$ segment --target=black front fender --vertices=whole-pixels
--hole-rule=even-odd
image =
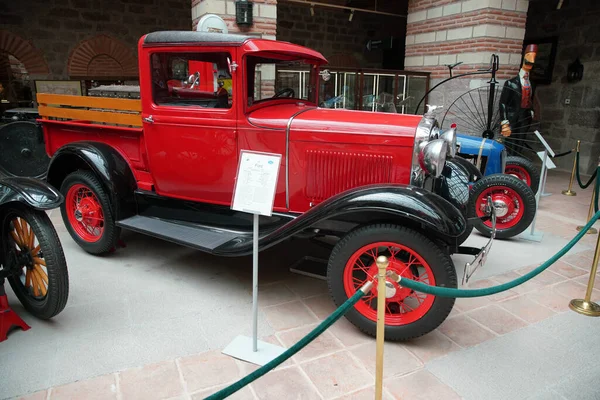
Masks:
[[[466,228],[466,221],[460,210],[441,197],[431,192],[412,186],[388,184],[365,186],[349,190],[339,194],[321,203],[284,225],[260,238],[259,246],[261,250],[267,248],[318,224],[323,221],[332,220],[361,221],[359,223],[391,222],[406,221],[412,226],[417,226],[423,231],[449,244],[455,243],[455,238],[463,233]],[[248,236],[232,242],[227,243],[215,250],[215,254],[228,255],[239,255],[251,252],[251,237]]]
[[[451,159],[448,159],[441,176],[437,178],[434,184],[434,192],[436,193],[451,203],[462,212],[465,217],[468,215],[468,206],[470,191],[470,182],[468,173],[456,162]]]
[[[111,206],[116,219],[122,219],[135,214],[135,205],[134,192],[137,187],[136,180],[127,161],[116,149],[106,144],[97,142],[74,142],[62,147],[53,155],[48,168],[47,181],[59,189],[65,177],[70,173],[80,169],[90,169],[99,178],[111,199]]]
[[[38,210],[47,210],[56,208],[60,206],[64,199],[61,193],[49,184],[39,179],[22,177],[10,177],[0,179],[0,208],[10,203],[21,203]]]

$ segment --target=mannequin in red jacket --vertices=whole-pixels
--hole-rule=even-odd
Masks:
[[[515,77],[506,81],[503,88],[499,104],[500,106],[500,114],[502,118],[501,127],[501,134],[506,137],[514,133],[520,133],[525,130],[531,125],[534,114],[533,109],[533,87],[529,79],[529,75],[535,62],[538,49],[537,45],[533,44],[527,46],[522,65],[519,74]]]

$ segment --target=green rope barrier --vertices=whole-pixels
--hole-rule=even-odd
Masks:
[[[576,177],[579,185],[582,189],[586,189],[594,180],[597,176],[597,169],[594,173],[590,178],[588,182],[584,184],[582,183],[579,171],[580,153],[578,152],[580,151],[576,152]]]
[[[489,296],[515,287],[529,280],[545,270],[568,252],[586,233],[600,217],[600,212],[597,212],[576,236],[552,257],[537,268],[526,274],[509,282],[499,285],[486,288],[476,289],[460,289],[432,286],[412,280],[404,278],[399,279],[400,285],[416,291],[441,297],[469,298],[474,297]]]
[[[291,357],[315,339],[346,313],[352,307],[365,295],[364,291],[369,292],[364,286],[351,297],[308,334],[279,356],[255,371],[225,388],[209,396],[204,400],[220,400],[226,398],[267,373]]]

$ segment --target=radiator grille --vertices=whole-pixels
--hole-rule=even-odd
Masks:
[[[336,194],[351,188],[368,184],[392,182],[392,171],[393,157],[389,156],[328,151],[312,150],[307,152],[307,173],[306,196],[312,202],[320,202]]]

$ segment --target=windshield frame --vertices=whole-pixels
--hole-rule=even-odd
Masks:
[[[314,106],[316,106],[318,101],[318,84],[320,68],[320,63],[308,57],[303,57],[298,54],[290,54],[274,52],[252,52],[254,53],[244,54],[242,58],[243,74],[243,97],[244,113],[246,114],[260,108],[280,104],[295,104],[299,103]],[[249,73],[248,62],[250,57],[261,58],[267,58],[275,60],[288,61],[298,61],[302,62],[310,68],[309,79],[309,85],[312,85],[314,89],[314,102],[307,99],[293,98],[288,97],[272,98],[273,97],[258,100],[251,105],[248,104],[249,94]]]

